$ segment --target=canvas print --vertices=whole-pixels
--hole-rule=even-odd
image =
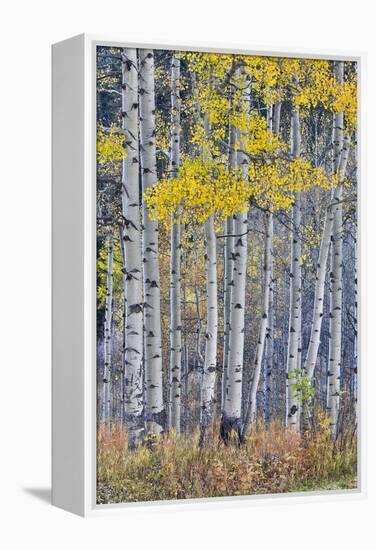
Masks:
[[[96,146],[97,224],[97,498],[99,504],[350,489],[357,488],[357,378],[357,65],[355,61],[98,46],[96,78],[97,138]]]

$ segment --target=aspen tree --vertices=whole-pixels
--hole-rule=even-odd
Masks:
[[[313,310],[313,317],[309,344],[304,366],[304,370],[307,376],[311,379],[313,376],[317,361],[319,347],[321,342],[321,328],[323,316],[324,304],[325,280],[333,227],[334,214],[333,209],[333,203],[337,203],[339,199],[339,190],[342,185],[345,176],[348,158],[349,148],[347,140],[345,139],[338,169],[339,179],[339,186],[332,192],[329,205],[326,210],[318,259],[316,273],[316,279]]]
[[[123,170],[122,191],[124,234],[123,238],[125,250],[125,286],[124,291],[126,300],[125,337],[125,375],[124,382],[125,386],[124,411],[128,429],[128,443],[130,448],[134,447],[141,438],[143,431],[143,316],[142,291],[142,269],[139,176],[139,140],[138,68],[137,51],[133,48],[125,48],[122,53],[122,111],[123,129],[126,137],[125,154],[123,161]]]
[[[262,318],[261,321],[255,355],[254,368],[251,381],[250,392],[244,419],[242,436],[243,440],[246,438],[250,423],[254,422],[256,417],[257,393],[260,381],[265,346],[272,337],[272,331],[271,329],[273,321],[271,313],[271,297],[273,293],[273,271],[272,267],[273,255],[273,243],[274,225],[273,212],[268,212],[266,218],[266,231],[264,257],[264,285]],[[269,412],[271,395],[271,372],[273,360],[272,344],[270,342],[264,362],[264,399],[265,417],[269,416]],[[273,133],[273,125],[277,135],[279,131],[279,109],[275,112],[273,118],[273,108],[271,105],[267,111],[267,126],[269,131]]]
[[[270,227],[270,268],[269,287],[270,285],[267,324],[266,333],[264,371],[264,417],[266,424],[269,424],[271,418],[273,397],[273,387],[272,387],[274,376],[274,298],[273,253],[274,246],[273,242],[274,234],[274,223],[273,214],[270,212],[271,218],[269,221]],[[279,134],[280,116],[280,110],[281,102],[279,101],[269,107],[268,114],[268,129],[277,135]]]
[[[124,419],[125,387],[125,359],[126,337],[125,324],[126,326],[126,301],[125,296],[123,291],[122,296],[122,334],[121,357],[121,373],[120,396],[120,422],[124,423],[125,417]],[[121,265],[123,277],[122,283],[122,287],[124,290],[126,281],[125,268],[125,249],[123,235],[123,228],[122,224],[119,224],[119,245],[121,257]]]
[[[256,417],[257,393],[259,384],[263,358],[264,354],[264,347],[268,322],[269,303],[272,281],[272,272],[271,268],[272,262],[272,249],[273,227],[273,217],[272,213],[268,213],[266,223],[267,223],[265,243],[264,268],[264,283],[263,304],[262,317],[260,325],[259,334],[256,348],[254,368],[247,408],[244,420],[242,435],[243,441],[246,437],[250,424],[254,422]]]
[[[234,227],[234,223],[233,216],[229,216],[224,223],[225,238],[224,249],[224,310],[223,314],[224,318],[223,322],[224,328],[223,358],[222,367],[221,402],[221,410],[223,411],[225,400],[227,377],[228,358],[229,354],[230,322],[231,295],[232,291],[233,269]],[[229,124],[229,144],[228,163],[231,170],[235,169],[237,161],[237,153],[235,149],[236,135],[236,130],[232,124]],[[231,112],[232,106],[232,91],[230,88],[230,94],[229,109]]]
[[[218,307],[217,282],[217,263],[216,240],[214,221],[213,213],[204,223],[206,255],[205,253],[206,268],[206,304],[207,316],[205,338],[205,359],[204,363],[201,387],[200,435],[200,444],[203,444],[206,429],[212,423],[214,410],[217,360]],[[208,116],[204,114],[204,128],[205,136],[209,136],[209,123]],[[203,157],[204,163],[208,155],[205,144],[203,147]]]
[[[163,419],[161,414],[164,409],[163,400],[162,359],[160,296],[158,221],[151,219],[144,199],[142,205],[143,233],[143,267],[144,301],[145,397],[145,410],[146,428],[149,433],[160,433],[163,429]],[[140,106],[140,151],[142,186],[143,193],[157,182],[156,153],[156,145],[154,73],[154,50],[140,50],[140,80],[139,84]]]
[[[181,336],[181,261],[180,257],[181,239],[181,231],[180,222],[175,220],[172,225],[171,230],[170,298],[170,361],[169,384],[169,427],[180,433],[181,411],[181,357],[182,353]],[[180,161],[180,61],[179,54],[173,54],[171,66],[171,134],[170,157],[170,174],[171,178],[175,177],[178,173]]]
[[[329,353],[328,376],[328,401],[327,406],[330,419],[330,425],[333,437],[337,436],[338,421],[340,402],[340,387],[342,336],[342,261],[343,253],[342,249],[343,221],[342,203],[343,191],[343,186],[340,186],[334,200],[333,211],[332,250],[332,258],[330,274],[330,297],[331,301],[330,308]],[[334,157],[334,164],[335,170],[339,166],[344,140],[343,134],[344,116],[343,111],[335,114]],[[343,84],[344,70],[344,63],[340,61],[335,62],[334,69],[336,79],[339,84]]]
[[[215,390],[217,355],[218,310],[217,289],[216,241],[214,226],[214,216],[212,215],[205,221],[206,263],[206,271],[207,317],[205,337],[205,357],[202,380],[201,391],[201,409],[200,422],[201,428],[200,441],[202,445],[206,428],[210,425],[213,419],[215,396]]]
[[[278,377],[274,371],[274,327],[275,317],[274,306],[275,302],[274,295],[274,289],[275,285],[274,276],[273,258],[274,252],[274,217],[272,217],[270,231],[271,235],[270,250],[271,261],[270,272],[270,287],[268,319],[266,338],[266,353],[265,362],[264,391],[265,421],[268,425],[271,419],[273,404],[275,400],[273,397],[273,390],[275,393],[275,388]],[[268,121],[268,128],[278,137],[280,130],[281,102],[282,101],[278,100],[270,107]]]
[[[296,195],[292,213],[291,236],[291,259],[290,282],[290,310],[289,333],[286,383],[287,389],[286,418],[286,423],[288,427],[295,430],[299,430],[299,403],[294,383],[300,367],[298,363],[300,334],[301,330],[301,241],[300,233],[301,213],[301,196],[299,191]],[[300,117],[298,107],[293,107],[291,126],[292,150],[292,155],[294,159],[299,158],[300,154],[301,131],[300,128]]]
[[[233,430],[241,441],[242,390],[244,343],[244,325],[247,254],[248,212],[241,212],[234,215],[233,232],[234,230],[233,264],[230,314],[228,364],[227,368],[226,387],[223,412],[221,422],[221,435],[225,442]],[[244,88],[240,102],[240,108],[249,113],[249,82],[239,79]],[[248,158],[243,152],[237,151],[237,165],[241,170],[245,179],[247,176]],[[245,139],[244,133],[239,133],[240,142]],[[236,69],[235,76],[239,75],[240,71]]]

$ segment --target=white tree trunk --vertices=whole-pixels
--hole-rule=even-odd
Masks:
[[[241,422],[242,383],[243,371],[244,335],[245,284],[246,280],[247,246],[247,214],[237,214],[234,218],[234,232],[235,236],[234,253],[235,258],[233,270],[232,291],[232,296],[230,312],[229,357],[228,361],[226,390],[222,420],[222,434],[225,440],[233,429],[240,437]]]
[[[245,299],[247,264],[247,253],[248,213],[239,213],[234,216],[233,231],[234,236],[233,255],[233,275],[231,283],[231,295],[228,350],[228,360],[224,404],[221,421],[221,435],[225,442],[228,441],[230,433],[234,432],[240,442],[242,433],[242,386],[243,376]],[[248,157],[239,151],[233,159],[230,158],[230,162],[234,162],[242,171],[244,178],[248,178]],[[250,103],[250,86],[245,87],[243,82],[243,96],[241,100],[245,106],[245,111],[249,113]],[[240,141],[246,137],[246,132],[239,132]],[[238,129],[234,131],[237,139]]]
[[[120,400],[121,404],[120,409],[120,420],[123,425],[125,419],[124,414],[125,392],[125,363],[126,333],[125,329],[126,321],[126,299],[123,291],[122,299],[122,338],[121,361],[121,383]],[[125,275],[125,249],[124,245],[123,232],[123,226],[121,223],[119,226],[119,238],[123,277],[122,284],[123,282],[123,290],[125,289],[126,276]]]
[[[273,250],[274,224],[273,215],[269,221],[270,227],[267,231],[270,236],[270,272],[269,283],[270,289],[267,310],[267,325],[265,338],[265,342],[264,379],[263,396],[264,394],[264,418],[266,425],[270,424],[272,408],[272,396],[273,390],[272,386],[274,370],[274,292],[273,269]],[[277,135],[279,134],[280,114],[280,102],[277,102],[274,106],[270,106],[268,114],[268,129]],[[267,254],[267,245],[264,253]]]
[[[183,380],[182,387],[183,398],[182,409],[182,431],[188,434],[189,406],[189,386],[188,382],[189,378],[189,348],[187,331],[185,331],[182,340],[182,376]],[[182,287],[183,302],[182,303],[182,310],[183,318],[187,319],[187,285],[185,281]],[[188,265],[187,252],[182,258],[183,270],[187,270]]]
[[[247,213],[239,213],[234,216],[234,220],[233,229],[234,233],[233,266],[233,277],[230,284],[232,288],[231,295],[229,333],[229,346],[225,396],[221,428],[222,437],[227,441],[231,431],[233,431],[241,438],[242,389],[243,371],[244,343],[245,288],[246,284],[247,258]]]
[[[161,331],[160,296],[159,255],[158,242],[158,222],[150,219],[147,205],[143,199],[142,206],[143,232],[143,271],[144,293],[144,320],[145,380],[145,410],[146,428],[149,433],[159,433],[163,431],[163,421],[162,414],[163,408],[162,355]],[[140,103],[140,147],[142,186],[143,193],[157,182],[155,127],[154,57],[153,50],[140,50],[140,81],[139,85]]]
[[[332,229],[333,216],[332,209],[329,207],[326,211],[322,236],[320,246],[316,275],[316,280],[313,310],[313,318],[309,344],[304,367],[304,373],[310,378],[314,377],[313,376],[317,360],[318,352],[321,340],[321,328],[323,315],[325,288],[325,281]]]
[[[273,263],[273,246],[274,226],[273,215],[269,214],[269,228],[268,235],[270,235],[269,254],[270,258],[269,289],[268,306],[265,301],[267,309],[267,322],[265,340],[266,338],[265,345],[266,346],[264,366],[264,418],[267,425],[270,423],[272,413],[273,391],[274,361],[274,296]],[[266,255],[268,248],[266,244]]]
[[[333,152],[334,150],[333,161],[333,171],[336,172],[339,168],[343,145],[344,137],[344,112],[340,112],[335,114],[334,119],[334,130],[333,128],[334,135]],[[334,64],[334,75],[338,83],[341,84],[343,83],[344,73],[344,63],[341,61],[335,61]]]
[[[107,266],[106,287],[105,306],[104,329],[104,364],[103,383],[102,406],[102,421],[106,423],[110,422],[111,418],[111,404],[110,385],[112,362],[112,313],[113,291],[113,238],[110,233],[107,238]]]
[[[323,314],[325,286],[325,280],[332,233],[334,216],[333,205],[339,201],[339,195],[346,172],[349,149],[347,140],[345,140],[343,147],[338,170],[339,174],[339,186],[334,191],[331,196],[331,203],[326,211],[322,236],[320,246],[316,275],[316,280],[313,313],[313,318],[309,345],[304,366],[305,373],[309,378],[313,377],[317,361],[319,347],[321,340],[321,329]]]
[[[261,371],[264,354],[264,348],[269,318],[268,314],[269,310],[269,302],[272,283],[272,272],[271,268],[272,262],[273,217],[273,213],[267,213],[267,224],[265,244],[264,269],[264,287],[263,310],[255,356],[254,367],[247,408],[244,420],[242,439],[245,439],[250,425],[256,420],[257,393],[260,380]]]
[[[332,209],[333,213],[332,233],[331,237],[332,241],[332,254],[329,286],[330,300],[329,356],[328,373],[328,393],[327,408],[330,419],[330,425],[334,438],[336,435],[340,401],[341,350],[342,306],[342,200],[343,190],[341,185],[336,195]],[[344,118],[343,113],[336,113],[334,121],[334,170],[337,170],[341,153],[343,141],[343,128]],[[335,76],[338,82],[343,83],[343,62],[336,62],[334,68]]]
[[[224,246],[224,290],[223,294],[224,298],[224,342],[223,351],[222,374],[221,397],[221,410],[223,411],[224,406],[227,378],[227,373],[229,349],[230,318],[231,298],[232,287],[231,284],[233,277],[233,254],[234,240],[233,236],[234,226],[234,221],[232,217],[228,217],[224,224],[224,233],[226,236]]]
[[[217,266],[216,239],[214,221],[214,215],[211,215],[204,223],[205,240],[206,284],[206,321],[205,344],[205,359],[202,373],[200,403],[200,445],[203,444],[206,430],[212,423],[214,411],[217,359],[218,306],[217,285]],[[205,113],[203,122],[205,135],[209,138],[210,125],[208,116]],[[204,163],[208,157],[208,153],[203,146],[202,153]]]
[[[221,399],[221,410],[223,411],[224,407],[227,379],[227,372],[229,352],[230,318],[231,299],[233,274],[234,235],[234,221],[232,216],[227,218],[224,225],[225,242],[224,243],[224,332],[224,344],[223,351],[222,374]],[[235,169],[237,161],[237,154],[235,150],[236,134],[236,130],[231,124],[229,127],[229,150],[228,161],[230,169]],[[229,108],[231,109],[232,105],[230,97],[230,103]]]
[[[268,322],[266,338],[266,350],[264,380],[264,412],[266,425],[270,423],[273,409],[276,404],[275,393],[277,389],[277,372],[275,372],[274,357],[274,325],[275,317],[274,306],[275,302],[274,297],[275,292],[274,269],[274,220],[272,217],[270,232],[271,233],[270,254],[271,258],[270,277],[270,290],[269,303]],[[281,102],[277,100],[272,109],[272,115],[269,119],[268,128],[278,137],[280,130],[280,124]]]
[[[196,370],[200,370],[202,362],[201,347],[202,325],[202,321],[201,308],[199,290],[199,286],[196,282],[195,287],[195,299],[196,303],[197,321],[196,341],[195,352],[195,361],[194,366]]]
[[[206,263],[206,288],[207,320],[205,338],[205,358],[203,372],[201,391],[201,404],[200,419],[201,435],[200,439],[202,444],[206,428],[212,423],[214,410],[217,357],[218,308],[217,291],[217,272],[216,249],[216,238],[214,224],[214,216],[212,215],[205,221]]]
[[[331,313],[330,320],[329,343],[328,384],[328,412],[331,421],[330,426],[334,437],[337,433],[337,426],[340,402],[341,355],[342,317],[342,216],[342,203],[340,202],[334,206],[333,218],[332,251],[332,259],[330,277],[330,290],[331,304],[330,309]],[[339,201],[342,197],[342,194],[340,194]]]
[[[171,235],[171,262],[170,271],[171,275],[170,284],[170,362],[169,385],[169,427],[180,433],[181,421],[181,308],[181,281],[180,250],[181,246],[180,242],[181,234],[180,223],[176,222],[172,224]],[[180,149],[180,59],[175,53],[172,58],[171,73],[171,150],[170,173],[171,177],[175,177],[179,168]]]
[[[328,398],[327,407],[330,420],[330,426],[333,437],[336,437],[338,429],[338,419],[340,403],[341,354],[342,344],[342,230],[343,219],[342,204],[343,186],[338,187],[338,192],[334,202],[333,211],[332,252],[332,258],[330,276],[330,317],[329,340],[328,386]],[[334,146],[334,167],[336,171],[339,168],[341,152],[343,147],[343,129],[344,117],[342,112],[335,115]],[[334,71],[336,79],[339,83],[343,83],[344,63],[339,61],[335,63]]]
[[[140,221],[139,168],[138,117],[138,70],[136,49],[130,48],[125,48],[122,53],[122,107],[123,127],[126,137],[126,155],[123,161],[123,175],[122,188],[125,260],[125,286],[126,308],[125,339],[126,343],[125,352],[125,399],[124,406],[128,429],[128,441],[130,448],[134,447],[143,434],[143,371],[142,367],[143,353],[143,315],[142,292],[141,226]]]
[[[300,367],[298,362],[301,327],[301,241],[300,237],[301,211],[301,200],[300,193],[297,192],[292,214],[291,243],[291,260],[290,283],[290,313],[287,368],[287,375],[286,379],[287,391],[286,416],[286,423],[288,427],[294,430],[299,430],[299,401],[297,398],[296,391],[293,387],[294,380]],[[300,124],[299,111],[295,108],[292,115],[292,153],[294,158],[300,157]]]

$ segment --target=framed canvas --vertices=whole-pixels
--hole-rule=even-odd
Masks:
[[[361,338],[358,272],[360,263],[361,86],[364,56],[327,52],[278,52],[226,46],[133,44],[81,35],[53,45],[53,384],[52,480],[54,505],[85,516],[142,504],[219,506],[230,499],[234,505],[257,503],[260,498],[351,498],[364,494],[364,369],[360,369]]]

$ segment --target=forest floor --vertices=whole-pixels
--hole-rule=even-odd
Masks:
[[[155,439],[150,439],[132,451],[127,450],[127,432],[123,426],[100,427],[98,431],[97,474],[97,504],[214,497],[344,489],[357,488],[357,461],[356,434],[349,431],[334,444],[331,438],[326,417],[322,417],[314,431],[302,435],[285,429],[281,422],[273,422],[267,430],[262,424],[250,434],[245,444],[239,448],[236,444],[224,445],[220,440],[217,425],[203,448],[198,445],[198,429],[194,434],[177,436],[173,434]]]

